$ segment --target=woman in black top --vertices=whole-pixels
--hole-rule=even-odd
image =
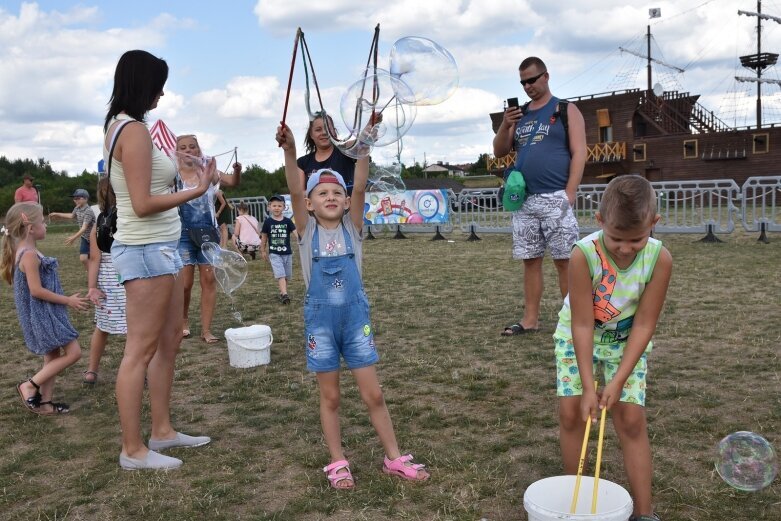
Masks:
[[[355,164],[356,160],[347,156],[334,146],[329,137],[323,117],[319,112],[310,123],[304,140],[307,154],[297,159],[297,163],[302,175],[302,181],[304,185],[311,174],[316,171],[325,168],[333,170],[342,175],[347,187],[348,195],[352,193]],[[326,116],[332,128],[333,126],[330,116]]]

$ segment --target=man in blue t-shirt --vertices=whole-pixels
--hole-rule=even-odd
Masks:
[[[568,130],[557,115],[559,100],[552,95],[549,86],[549,74],[543,61],[536,57],[528,57],[519,65],[520,82],[530,100],[525,113],[518,107],[511,107],[505,110],[502,123],[493,141],[494,157],[503,157],[515,149],[517,154],[515,168],[524,175],[527,197],[521,208],[513,212],[513,257],[524,261],[524,311],[521,320],[506,327],[501,335],[511,336],[539,330],[539,311],[543,288],[542,262],[545,250],[549,249],[558,273],[559,287],[563,298],[567,293],[569,255],[578,237],[578,226],[573,210],[577,188],[581,180],[586,159],[585,123],[582,114],[573,103],[566,104]]]
[[[268,208],[269,215],[263,223],[261,230],[261,242],[260,247],[262,258],[270,261],[273,273],[278,282],[280,294],[279,299],[282,304],[289,304],[290,300],[287,289],[287,282],[292,276],[292,251],[290,239],[291,235],[295,233],[296,227],[292,220],[283,216],[285,205],[284,199],[278,195],[274,195],[269,199]]]

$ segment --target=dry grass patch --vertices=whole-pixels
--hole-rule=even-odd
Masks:
[[[124,341],[112,337],[95,388],[81,387],[92,324],[90,314],[74,314],[85,358],[60,378],[55,396],[72,404],[72,414],[59,418],[40,418],[23,411],[14,385],[38,368],[39,360],[27,353],[17,324],[11,289],[4,285],[0,302],[2,345],[0,428],[0,519],[304,520],[524,520],[523,491],[533,481],[560,473],[552,334],[560,304],[552,263],[546,259],[541,333],[503,339],[499,331],[521,315],[521,264],[510,259],[510,237],[485,235],[482,241],[468,243],[464,234],[450,233],[449,242],[414,236],[394,241],[390,234],[366,243],[364,272],[381,359],[379,372],[401,447],[432,468],[433,480],[424,484],[405,483],[381,473],[382,452],[349,373],[342,376],[344,441],[358,487],[349,493],[331,490],[320,469],[329,462],[319,426],[316,380],[306,371],[302,350],[302,284],[297,256],[291,306],[279,306],[269,265],[251,261],[250,274],[235,300],[247,323],[270,324],[274,335],[270,366],[241,370],[229,368],[226,342],[210,346],[199,340],[198,312],[191,312],[193,337],[184,341],[177,365],[173,410],[175,425],[186,432],[211,434],[214,443],[201,449],[171,451],[186,462],[182,470],[166,473],[128,473],[118,468],[119,430],[113,387]],[[661,235],[674,257],[673,282],[650,360],[648,412],[655,466],[654,491],[658,510],[665,520],[775,520],[781,518],[780,481],[753,495],[729,489],[713,471],[714,448],[719,439],[736,429],[760,432],[781,450],[781,391],[779,351],[781,340],[781,237],[771,236],[771,244],[759,244],[754,237],[735,233],[722,244],[705,244],[688,235]],[[45,253],[59,257],[65,291],[85,290],[87,280],[73,249],[61,245],[65,234],[54,231],[41,246]],[[617,439],[608,428],[602,476],[627,486]],[[213,332],[234,326],[229,300],[220,296]],[[148,409],[143,414],[148,435]]]

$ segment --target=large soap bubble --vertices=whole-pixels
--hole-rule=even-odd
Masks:
[[[397,164],[389,166],[381,166],[371,165],[368,181],[368,191],[375,192],[385,192],[391,194],[397,194],[405,191],[406,187],[401,177],[401,166]]]
[[[441,103],[450,97],[455,91],[459,82],[457,65],[451,53],[432,40],[423,37],[412,36],[398,39],[394,44],[390,54],[390,72],[392,76],[398,79],[411,90],[411,95],[406,91],[396,92],[397,96],[402,103],[421,105],[433,105]]]
[[[748,491],[758,491],[770,485],[778,471],[778,463],[775,452],[771,444],[763,437],[752,432],[740,431],[731,434],[722,439],[718,445],[715,466],[718,473],[727,484],[739,490]]]
[[[215,277],[221,289],[229,296],[244,283],[247,276],[248,266],[246,259],[238,253],[220,248],[220,246],[211,242],[207,242],[202,245],[201,250],[206,258],[207,262],[213,266],[215,273]]]
[[[341,98],[340,111],[344,125],[349,134],[363,144],[371,146],[382,146],[396,142],[409,130],[416,116],[416,109],[414,105],[406,104],[402,100],[414,98],[414,94],[405,83],[384,70],[378,68],[374,74],[368,74],[351,85]]]
[[[373,149],[373,145],[361,141],[354,135],[353,131],[340,122],[338,122],[329,114],[325,112],[316,112],[313,119],[323,118],[327,123],[326,128],[330,141],[345,155],[354,159],[359,159],[369,157]]]

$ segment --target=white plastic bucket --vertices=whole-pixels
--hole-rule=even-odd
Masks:
[[[576,476],[570,475],[546,478],[535,482],[527,488],[524,494],[524,506],[528,515],[528,521],[559,521],[563,520],[578,521],[627,521],[631,515],[633,510],[632,498],[622,486],[600,478],[597,499],[597,514],[591,514],[591,507],[594,478],[590,476],[582,476],[576,511],[573,515],[570,511],[575,485]]]
[[[270,363],[270,347],[273,341],[273,338],[270,327],[265,325],[253,325],[245,327],[227,329],[224,334],[227,341],[230,366],[237,368],[247,368]]]

